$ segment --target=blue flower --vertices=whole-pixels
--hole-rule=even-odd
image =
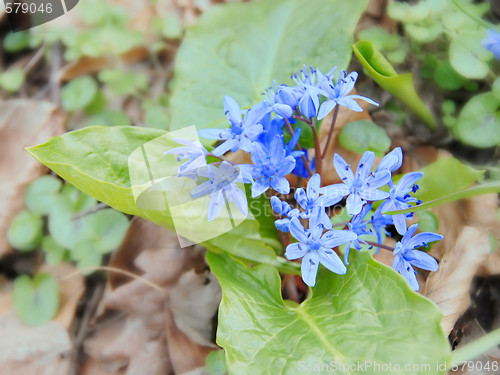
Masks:
[[[490,29],[488,30],[487,31],[487,38],[482,41],[482,45],[487,49],[492,52],[497,59],[500,59],[500,32]]]
[[[369,203],[363,207],[363,208],[359,214],[353,216],[350,222],[347,222],[348,230],[356,234],[356,238],[348,243],[345,249],[344,256],[344,262],[347,266],[349,264],[348,260],[351,244],[356,250],[361,251],[361,242],[367,244],[364,240],[360,239],[360,235],[372,234],[367,228],[368,221],[364,221],[366,216],[372,207]]]
[[[384,157],[377,166],[376,171],[377,172],[384,170],[388,170],[392,173],[399,169],[401,167],[403,159],[403,155],[401,147],[397,147],[390,152],[386,155]],[[391,179],[388,183],[391,188],[394,185]]]
[[[279,193],[286,194],[290,193],[290,186],[288,181],[285,177],[295,168],[295,161],[294,157],[290,155],[286,156],[286,152],[283,146],[283,137],[279,135],[275,135],[268,148],[258,142],[253,142],[252,147],[251,158],[254,163],[253,166],[246,165],[241,167],[249,170],[254,181],[252,185],[252,197],[254,198],[260,195],[266,191],[271,187]]]
[[[224,129],[203,129],[198,132],[199,136],[208,139],[226,140],[211,152],[215,155],[220,156],[230,150],[234,152],[239,149],[249,152],[251,151],[251,145],[263,131],[263,127],[260,122],[269,110],[269,106],[267,102],[263,101],[253,106],[243,115],[239,106],[235,100],[228,96],[224,96],[224,107],[226,116],[232,127]]]
[[[317,206],[321,206],[319,203],[319,193],[321,181],[321,176],[316,173],[309,179],[307,187],[307,191],[302,188],[298,188],[295,193],[295,199],[304,210],[304,211],[299,214],[302,219],[308,219],[311,215],[316,207]],[[329,217],[323,208],[319,212],[319,219],[318,223],[322,225],[326,229],[332,229],[332,223]]]
[[[403,176],[397,184],[392,186],[388,200],[383,203],[383,211],[392,211],[406,209],[412,206],[409,204],[415,202],[420,203],[418,200],[410,195],[410,191],[415,191],[419,186],[414,184],[423,176],[423,172],[412,172]],[[412,213],[408,214],[403,214],[393,215],[393,222],[399,234],[404,235],[407,230],[407,226],[406,219],[413,217]]]
[[[328,95],[321,87],[325,87],[330,77],[331,78],[336,67],[331,70],[327,75],[323,75],[320,70],[312,67],[311,66],[309,72],[304,64],[303,68],[300,72],[300,76],[297,72],[291,77],[297,84],[294,89],[300,99],[297,102],[300,111],[305,117],[310,118],[315,117],[318,113],[320,103],[319,100],[319,95]]]
[[[197,171],[198,169],[207,165],[206,159],[207,151],[203,145],[199,141],[195,141],[186,139],[172,139],[178,143],[184,145],[184,147],[177,147],[165,152],[164,155],[171,154],[177,155],[177,160],[180,161],[186,159],[188,159],[180,165],[178,169],[178,177],[187,177],[192,178],[196,181],[198,176]]]
[[[205,167],[198,169],[198,175],[209,178],[209,180],[204,182],[193,189],[191,192],[192,197],[196,199],[210,194],[210,199],[208,211],[208,222],[212,221],[220,212],[221,208],[232,200],[236,206],[243,215],[247,215],[248,211],[248,205],[245,193],[237,187],[236,182],[246,182],[239,169],[224,160],[218,168],[211,164]]]
[[[395,257],[393,263],[392,267],[404,277],[409,283],[411,288],[416,291],[419,290],[419,285],[416,278],[416,272],[412,266],[431,271],[436,271],[438,268],[438,264],[435,259],[423,251],[415,250],[418,247],[427,246],[427,243],[441,240],[444,236],[437,234],[428,232],[420,233],[414,236],[419,224],[413,224],[404,235],[401,241],[397,243],[393,253]]]
[[[353,240],[357,235],[347,230],[332,230],[328,231],[323,234],[323,225],[319,223],[321,207],[317,206],[309,220],[309,229],[305,230],[298,218],[292,218],[290,224],[290,229],[291,235],[299,242],[288,245],[286,249],[285,256],[290,260],[302,258],[301,272],[302,278],[307,285],[311,287],[315,286],[318,268],[320,263],[332,272],[339,274],[345,274],[347,269],[333,249],[333,248]]]
[[[357,72],[352,72],[346,76],[347,72],[342,71],[341,75],[338,80],[337,84],[330,83],[328,87],[324,87],[323,91],[326,92],[327,101],[322,104],[318,114],[318,120],[320,120],[327,116],[335,107],[337,105],[341,105],[357,112],[363,112],[362,107],[353,99],[360,99],[374,105],[378,106],[378,103],[366,97],[358,95],[348,95],[353,89],[358,76]]]
[[[283,232],[289,232],[290,221],[292,217],[298,218],[300,213],[299,209],[292,209],[290,205],[286,202],[282,202],[278,197],[272,196],[270,200],[273,211],[282,216],[283,218],[275,221],[275,225],[277,229]]]
[[[377,189],[387,184],[391,177],[389,170],[384,170],[374,173],[371,170],[375,156],[374,152],[366,151],[363,155],[358,165],[357,170],[355,175],[350,167],[340,155],[334,154],[334,166],[343,183],[330,185],[320,189],[320,192],[324,195],[323,200],[338,201],[347,195],[347,199],[346,204],[349,215],[355,215],[359,213],[366,201],[373,201],[385,199],[389,196],[389,193]]]

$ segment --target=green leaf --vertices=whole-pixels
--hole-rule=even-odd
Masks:
[[[456,124],[452,129],[453,133],[462,143],[480,148],[492,147],[496,145],[500,144],[500,99],[496,97],[494,93],[488,92],[473,97],[467,102],[461,111]]]
[[[19,68],[13,68],[0,74],[0,87],[6,91],[11,92],[15,92],[19,90],[25,81],[25,74],[23,70]]]
[[[225,354],[224,350],[214,350],[208,354],[205,360],[205,366],[208,372],[212,375],[223,375],[227,373],[226,369],[225,360]]]
[[[401,101],[424,121],[430,128],[434,129],[436,125],[433,116],[416,92],[413,82],[412,73],[402,74],[398,74],[394,68],[374,46],[369,41],[360,41],[353,45],[354,52],[360,62],[371,78],[385,90]]]
[[[125,215],[112,209],[104,209],[86,216],[82,219],[83,231],[83,236],[93,242],[94,247],[99,253],[104,254],[108,253],[116,249],[121,243],[127,231],[129,224],[129,222]]]
[[[42,238],[43,224],[42,218],[37,214],[24,210],[17,214],[14,218],[7,232],[7,238],[11,246],[21,251],[26,251],[26,252],[34,250],[38,247]]]
[[[28,31],[20,31],[13,33],[8,33],[5,37],[3,41],[3,47],[6,52],[13,53],[21,51],[29,47],[30,39],[30,35]]]
[[[37,274],[33,279],[26,275],[19,276],[14,282],[13,299],[13,304],[16,312],[23,321],[29,325],[42,325],[50,321],[57,313],[59,305],[59,295],[57,282],[53,276],[45,273]]]
[[[76,78],[63,87],[61,91],[61,103],[64,110],[69,111],[73,111],[85,108],[88,105],[92,102],[97,92],[97,83],[91,76],[82,76],[77,78]]]
[[[438,231],[439,223],[437,216],[433,213],[428,211],[422,211],[417,214],[417,220],[416,220],[419,224],[419,231],[424,232],[436,232]]]
[[[97,125],[118,126],[122,126],[130,124],[131,122],[127,115],[123,112],[110,110],[111,111],[106,111],[98,113],[88,120],[88,126]]]
[[[169,118],[167,114],[165,109],[161,106],[156,105],[150,107],[146,109],[145,119],[145,123],[147,126],[159,129],[165,129],[167,126]]]
[[[492,55],[481,43],[485,36],[483,31],[466,31],[458,34],[452,41],[449,48],[450,63],[456,71],[466,78],[475,79],[481,79],[487,76],[489,69],[488,61],[492,59]]]
[[[116,94],[121,95],[126,95],[135,94],[145,90],[148,84],[148,78],[146,74],[137,72],[133,73],[118,69],[106,69],[99,72],[98,77],[101,82],[106,83],[110,90]]]
[[[58,198],[59,192],[62,186],[62,181],[51,175],[47,175],[36,180],[27,187],[25,194],[25,203],[27,208],[33,212],[44,215],[48,215],[54,206],[55,202]]]
[[[51,236],[44,236],[41,245],[42,250],[44,251],[46,260],[48,264],[52,265],[57,264],[61,262],[65,259],[67,253],[66,249],[62,246]]]
[[[170,103],[171,116],[170,129],[177,129],[195,124],[198,129],[227,127],[227,123],[222,106],[224,95],[231,95],[243,109],[262,99],[261,93],[276,79],[278,83],[291,83],[290,75],[304,64],[317,67],[326,72],[336,65],[341,69],[346,69],[351,55],[350,48],[353,30],[368,1],[316,0],[307,1],[307,7],[302,0],[287,0],[261,1],[247,3],[235,3],[211,8],[200,17],[196,25],[188,29],[176,57],[172,95]]]
[[[373,151],[378,156],[382,156],[390,149],[391,141],[384,130],[371,121],[365,120],[359,120],[347,124],[342,130],[339,136],[339,143],[345,148],[358,153],[362,153],[366,151]]]
[[[128,161],[132,153],[151,141],[167,134],[157,129],[134,127],[87,127],[52,139],[44,144],[26,149],[30,154],[83,192],[121,212],[132,215],[137,215],[173,230],[173,221],[168,207],[157,206],[152,209],[140,208],[136,202],[130,181]],[[252,215],[231,231],[203,243],[204,246],[219,252],[225,251],[254,263],[266,263],[277,267],[284,272],[298,273],[298,265],[276,256],[275,251],[261,238],[259,221]],[[159,140],[156,151],[157,163],[160,167],[155,173],[163,173],[162,168],[176,169],[176,165],[169,165],[163,158],[162,144]],[[58,210],[63,217],[58,219],[59,224],[53,224],[51,232],[56,233],[57,228],[65,224],[71,214],[63,204],[63,210]],[[204,222],[204,217],[199,217],[199,210],[190,219],[189,224],[195,219]],[[68,244],[60,243],[68,248],[75,245],[73,239],[67,237]],[[139,170],[147,175],[148,171],[145,167]],[[49,230],[51,227],[51,218],[49,218]],[[189,212],[183,213],[189,217]]]
[[[358,361],[362,363],[401,365],[401,371],[384,372],[392,374],[404,374],[404,365],[428,363],[432,366],[430,371],[415,371],[414,374],[445,374],[444,368],[439,372],[435,365],[450,360],[450,348],[447,338],[440,325],[442,314],[432,302],[410,290],[407,282],[392,269],[371,259],[369,254],[354,251],[346,275],[337,275],[321,268],[318,277],[318,283],[307,300],[299,305],[290,301],[283,301],[281,294],[281,279],[275,269],[266,265],[248,268],[226,255],[207,254],[209,265],[220,281],[223,293],[223,299],[219,309],[219,322],[216,342],[225,349],[228,372],[234,374],[284,373],[288,374],[313,373],[315,365],[334,363],[338,366],[354,365],[355,370],[335,371],[344,374],[364,373],[355,369]]]
[[[445,60],[438,63],[434,73],[433,77],[435,81],[441,88],[449,90],[456,90],[460,88],[463,84],[465,80],[455,71],[448,60]]]
[[[423,168],[422,171],[425,175],[417,182],[420,188],[415,195],[425,203],[426,202],[461,190],[470,186],[483,176],[484,172],[473,168],[462,163],[458,160],[452,157],[443,157]]]

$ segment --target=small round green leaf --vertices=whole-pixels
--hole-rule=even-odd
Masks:
[[[101,71],[98,75],[99,80],[107,84],[110,90],[119,95],[128,95],[137,93],[146,89],[148,82],[148,76],[142,73],[134,73],[128,72],[118,69],[107,69]]]
[[[205,366],[208,371],[211,375],[224,375],[227,371],[225,363],[225,350],[214,350],[208,354],[205,360]]]
[[[434,75],[433,77],[435,81],[441,88],[449,90],[456,90],[462,87],[464,80],[453,68],[448,60],[440,61],[434,71]]]
[[[28,31],[20,31],[13,33],[8,33],[5,37],[3,41],[3,47],[6,52],[15,53],[23,50],[28,48],[30,43],[30,35]]]
[[[493,93],[489,92],[474,96],[466,103],[459,116],[456,124],[452,129],[454,134],[462,143],[480,148],[492,147],[496,145],[500,144],[500,114],[499,109],[500,105],[500,101]]]
[[[36,213],[44,215],[48,215],[53,207],[58,196],[58,193],[62,185],[62,181],[55,177],[50,175],[46,175],[36,180],[28,186],[25,195],[25,203],[28,209]]]
[[[419,225],[419,231],[424,232],[437,232],[438,230],[439,225],[439,221],[436,215],[429,211],[420,211],[422,212],[418,212],[417,217]]]
[[[65,86],[63,88],[61,92],[61,101],[63,109],[67,111],[73,111],[85,108],[88,105],[93,101],[98,89],[96,81],[91,76],[83,76],[75,79],[70,82]]]
[[[482,41],[484,38],[484,33],[479,31],[466,31],[457,35],[451,42],[449,49],[450,62],[454,69],[464,77],[474,79],[482,79],[489,73],[489,66],[487,62],[492,59],[492,54],[482,46]]]
[[[9,70],[0,74],[0,87],[6,91],[11,92],[15,92],[19,90],[25,81],[25,74],[23,70],[18,68],[13,69]]]
[[[53,275],[42,273],[35,276],[33,280],[27,275],[23,275],[17,278],[14,283],[13,300],[14,307],[16,312],[25,323],[31,325],[42,325],[50,321],[57,313],[59,305],[59,295],[57,283]]]
[[[38,214],[24,210],[15,216],[7,232],[7,238],[11,246],[21,251],[31,251],[36,249],[39,245],[42,238],[43,224],[43,220]]]
[[[385,131],[374,123],[367,120],[358,120],[360,121],[355,121],[348,124],[343,128],[339,136],[339,141],[342,146],[347,149],[360,153],[367,151],[373,151],[376,155],[381,156],[389,149],[391,142]]]
[[[112,209],[103,209],[87,216],[83,218],[82,222],[83,226],[83,234],[87,240],[92,240],[94,248],[101,254],[106,254],[116,249],[121,243],[125,235],[129,225],[129,222],[126,216],[119,212]]]
[[[57,264],[61,262],[65,259],[67,253],[66,249],[62,246],[51,236],[45,236],[42,240],[41,247],[45,254],[45,258],[47,263],[51,265]]]

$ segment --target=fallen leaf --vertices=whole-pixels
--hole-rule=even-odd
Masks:
[[[470,304],[470,288],[471,282],[477,270],[481,264],[488,256],[490,245],[489,238],[486,232],[469,226],[465,226],[457,238],[454,246],[450,250],[446,252],[441,260],[438,271],[431,273],[427,280],[423,294],[436,303],[440,308],[444,315],[442,326],[446,334],[449,334],[458,318],[466,311]]]
[[[23,208],[24,192],[28,184],[37,178],[47,173],[48,169],[30,156],[23,148],[42,143],[51,137],[64,133],[64,125],[65,115],[53,105],[47,102],[19,99],[0,102],[0,256],[11,250],[6,237],[7,230],[14,215]]]

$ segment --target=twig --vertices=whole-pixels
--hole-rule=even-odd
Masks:
[[[71,221],[73,221],[80,218],[88,215],[98,211],[107,207],[109,207],[106,203],[102,203],[102,202],[89,209],[79,213],[75,215],[71,218]]]
[[[47,45],[44,43],[32,57],[24,67],[22,72],[24,72],[26,76],[31,70],[39,61],[40,60],[47,49]]]

